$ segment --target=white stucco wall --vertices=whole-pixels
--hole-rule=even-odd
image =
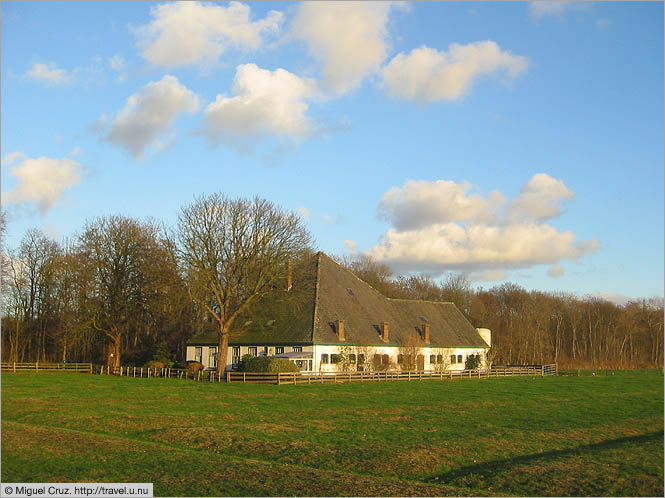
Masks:
[[[330,363],[331,354],[339,354],[343,352],[359,355],[365,354],[367,362],[371,363],[374,354],[388,355],[390,359],[390,370],[400,370],[401,368],[398,363],[398,355],[402,352],[398,346],[348,346],[326,345],[301,346],[303,352],[313,352],[312,371],[317,372],[337,372],[343,370],[344,365]],[[422,347],[420,352],[424,357],[424,363],[425,371],[454,370],[464,370],[465,361],[469,355],[481,354],[481,368],[485,368],[485,349],[479,348],[448,348]],[[210,357],[211,350],[216,353],[217,346],[199,346],[201,350],[201,362],[206,369],[216,368]],[[196,346],[187,346],[187,361],[196,361]],[[232,366],[234,354],[234,347],[230,346],[228,350],[227,365]],[[249,353],[251,346],[240,346],[239,358]],[[430,362],[430,355],[443,356],[442,364]],[[276,346],[267,346],[269,356],[276,355]],[[256,346],[257,355],[264,355],[264,346]],[[282,346],[285,353],[293,352],[294,346]],[[329,363],[325,364],[321,363],[322,354],[327,354]],[[455,355],[456,362],[451,362],[451,355]],[[349,365],[350,370],[355,370],[355,366]],[[461,362],[457,361],[461,355]]]

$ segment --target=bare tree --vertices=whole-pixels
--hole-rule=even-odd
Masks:
[[[271,291],[277,282],[286,277],[288,261],[294,259],[303,251],[309,249],[311,237],[296,214],[285,212],[268,201],[258,198],[232,200],[218,192],[210,195],[200,197],[180,211],[177,233],[179,252],[189,277],[191,297],[210,314],[217,324],[219,340],[217,369],[221,373],[226,369],[229,338],[235,319],[252,304]]]
[[[120,216],[113,216],[100,218],[87,224],[84,232],[79,239],[81,250],[85,256],[94,276],[95,293],[89,303],[89,308],[94,328],[105,334],[109,340],[107,352],[107,364],[115,366],[121,365],[123,350],[123,342],[132,328],[139,329],[144,328],[147,320],[151,302],[157,294],[154,268],[154,262],[164,258],[157,239],[158,227],[153,223],[143,223],[133,219]]]

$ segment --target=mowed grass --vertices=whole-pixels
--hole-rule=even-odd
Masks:
[[[171,379],[134,379],[82,374],[2,374],[2,482],[153,482],[156,496],[278,495],[427,496],[459,495],[598,496],[663,496],[663,374],[659,371],[631,371],[598,376],[493,379],[296,386],[213,384]]]

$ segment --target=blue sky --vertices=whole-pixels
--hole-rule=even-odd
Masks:
[[[3,2],[2,7],[2,205],[8,216],[7,247],[16,246],[28,228],[38,227],[57,238],[74,236],[89,218],[113,214],[175,222],[179,208],[201,194],[218,190],[232,197],[257,195],[302,214],[320,249],[332,254],[368,253],[400,272],[466,272],[475,285],[489,287],[509,280],[530,289],[633,298],[663,295],[663,4],[658,2],[528,3],[295,3]]]

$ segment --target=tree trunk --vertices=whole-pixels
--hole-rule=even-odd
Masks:
[[[219,341],[217,359],[217,372],[222,375],[225,371],[227,366],[228,348],[229,336],[229,332],[224,326],[220,326],[219,337]]]

